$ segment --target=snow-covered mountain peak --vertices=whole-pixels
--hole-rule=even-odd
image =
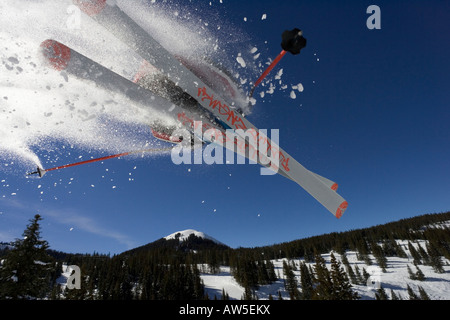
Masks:
[[[176,239],[177,235],[179,235],[179,239],[180,241],[184,241],[188,239],[191,234],[193,234],[197,237],[210,240],[218,244],[223,245],[225,245],[223,243],[208,235],[202,232],[195,230],[191,229],[187,229],[187,230],[175,232],[163,238],[166,240]]]

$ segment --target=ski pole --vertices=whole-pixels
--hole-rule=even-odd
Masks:
[[[255,89],[264,79],[280,61],[285,55],[288,52],[284,50],[281,51],[281,52],[269,66],[258,79],[252,89],[250,95],[250,97],[252,97]]]
[[[296,28],[290,31],[284,31],[282,35],[282,41],[281,46],[283,50],[281,52],[263,73],[258,79],[252,89],[250,94],[250,98],[252,97],[256,88],[280,61],[284,57],[287,52],[289,52],[294,55],[299,54],[301,50],[306,46],[306,40],[303,36],[303,32],[300,29]]]
[[[165,151],[171,148],[162,148],[160,149],[147,149],[136,151],[127,152],[113,155],[88,160],[79,162],[56,167],[48,169],[43,169],[39,167],[38,166],[37,171],[29,173],[26,174],[28,175],[32,175],[37,174],[41,177],[43,177],[46,172],[52,171],[59,170],[71,167],[78,166],[95,162],[107,160],[120,157],[127,156],[133,154],[148,152],[161,151]]]

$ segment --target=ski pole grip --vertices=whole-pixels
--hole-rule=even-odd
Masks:
[[[281,45],[283,49],[284,50],[289,52],[295,55],[299,54],[301,50],[302,49],[306,47],[307,42],[306,38],[303,37],[303,33],[301,29],[296,28],[290,31],[287,30],[283,32],[282,37],[282,41]]]

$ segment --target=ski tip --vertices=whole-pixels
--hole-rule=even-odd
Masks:
[[[348,206],[348,202],[346,201],[344,201],[344,203],[343,201],[337,210],[335,216],[339,219],[340,219],[346,210]]]
[[[59,71],[64,70],[67,66],[70,60],[71,56],[71,50],[66,46],[55,40],[48,39],[41,43],[40,47],[42,48],[42,52],[46,61],[48,61],[53,68]]]
[[[90,16],[94,16],[100,13],[105,8],[107,0],[73,0],[73,3],[79,7],[83,12]]]

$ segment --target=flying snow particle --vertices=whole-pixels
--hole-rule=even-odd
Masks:
[[[296,95],[294,91],[291,91],[290,96],[291,99],[296,99]]]
[[[297,85],[292,86],[293,91],[294,90],[298,90],[299,92],[303,92],[304,90],[304,88],[302,84],[300,83]]]
[[[239,54],[237,58],[236,57],[237,62],[241,65],[242,68],[245,68],[246,66],[246,64],[240,53]]]
[[[280,80],[283,74],[283,69],[280,69],[275,77],[276,80]]]
[[[275,92],[275,88],[276,88],[271,82],[269,89],[265,91],[267,92],[265,93],[272,94]]]

